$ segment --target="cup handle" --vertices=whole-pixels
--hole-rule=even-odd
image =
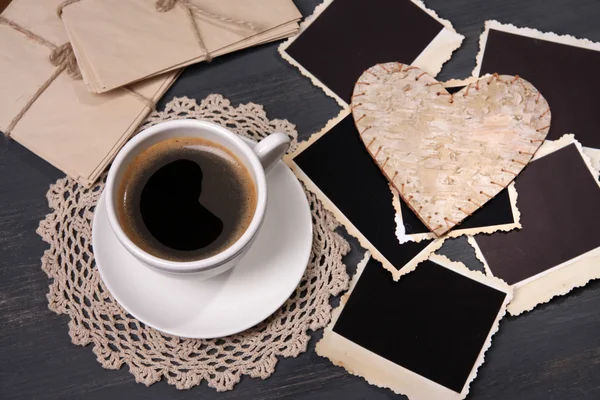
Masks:
[[[285,133],[275,132],[259,142],[254,148],[254,151],[258,157],[262,165],[266,174],[285,154],[290,146],[290,139]]]

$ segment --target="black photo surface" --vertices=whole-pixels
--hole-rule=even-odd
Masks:
[[[504,189],[492,199],[485,203],[483,207],[474,212],[471,216],[466,218],[456,229],[458,230],[515,223],[508,189]],[[401,209],[403,222],[406,229],[406,234],[413,234],[428,233],[429,230],[408,206],[400,198],[401,204]]]
[[[493,73],[519,75],[534,85],[548,101],[552,115],[551,127],[547,139],[555,140],[567,133],[574,133],[583,146],[600,148],[600,113],[597,112],[598,96],[600,92],[600,80],[595,78],[600,68],[600,52],[583,48],[518,35],[490,29],[483,57],[480,74]]]
[[[600,224],[600,189],[575,145],[573,144],[530,163],[516,179],[516,188],[519,194],[518,201],[523,229],[509,232],[503,232],[492,235],[478,235],[476,241],[494,276],[499,277],[511,285],[529,278],[594,249],[600,246],[600,236],[598,228]]]
[[[409,0],[336,0],[285,50],[289,55],[335,93],[343,100],[349,103],[355,82],[364,71],[375,64],[395,61],[411,64],[444,27],[431,16]]]
[[[369,154],[360,138],[350,114],[296,157],[294,161],[311,180],[382,254],[392,264],[399,270],[417,254],[432,242],[426,239],[418,243],[408,242],[401,245],[396,235],[395,210],[392,203],[392,194],[387,180]],[[470,224],[478,223],[501,224],[505,221],[512,222],[512,209],[506,193],[506,199],[502,196],[489,207],[485,206],[468,219],[475,221]],[[403,220],[416,230],[426,228],[408,207],[403,206]]]
[[[432,240],[425,240],[418,243],[411,242],[400,244],[395,233],[395,212],[392,202],[392,194],[387,180],[368,153],[357,132],[351,115],[350,114],[293,160],[313,182],[381,253],[391,264],[399,270],[430,244]]]
[[[471,279],[429,260],[419,265],[417,269],[396,282],[392,282],[376,260],[371,259],[367,264],[333,329],[336,333],[390,361],[456,392],[461,392],[473,368],[505,300],[506,293]]]

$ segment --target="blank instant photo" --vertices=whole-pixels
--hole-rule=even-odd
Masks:
[[[502,24],[496,21],[486,21],[484,31],[480,38],[480,51],[477,57],[477,63],[472,76],[479,76],[487,73],[518,74],[533,84],[544,96],[550,105],[552,114],[552,121],[547,140],[556,140],[565,134],[574,134],[576,138],[584,147],[584,152],[591,157],[595,168],[600,168],[600,114],[597,110],[600,90],[600,80],[595,78],[600,70],[600,44],[566,35],[558,35],[554,33],[546,33],[528,28],[518,28],[512,25]]]
[[[514,298],[508,309],[513,316],[532,309],[537,305],[549,301],[552,297],[566,294],[574,288],[585,285],[589,280],[600,278],[600,236],[597,231],[600,224],[600,185],[597,171],[592,166],[589,158],[582,153],[581,146],[572,135],[566,135],[558,141],[544,143],[533,160],[517,178],[515,183],[519,196],[519,208],[521,212],[522,230],[503,232],[492,235],[478,235],[469,239],[489,275],[503,280],[514,287]]]
[[[482,272],[470,270],[460,263],[452,262],[443,256],[433,255],[415,270],[397,282],[391,281],[378,262],[367,254],[352,280],[349,292],[343,296],[339,307],[333,311],[332,323],[325,329],[323,339],[316,345],[316,352],[351,373],[364,378],[371,384],[391,389],[396,393],[406,395],[412,400],[445,400],[464,399],[468,392],[470,384],[484,360],[484,354],[491,344],[491,337],[497,330],[511,297],[511,287],[499,279],[485,276]]]
[[[443,239],[428,240],[417,243],[400,244],[395,234],[395,211],[392,204],[392,193],[385,177],[367,152],[356,130],[351,115],[347,112],[342,112],[338,119],[330,121],[323,131],[314,135],[307,141],[300,144],[296,152],[288,156],[286,160],[296,175],[323,203],[347,229],[349,233],[358,239],[362,246],[370,250],[396,280],[402,275],[411,271],[434,251],[441,247]]]
[[[440,18],[419,0],[326,0],[301,24],[299,34],[280,45],[281,56],[295,66],[317,86],[321,88],[344,108],[348,105],[355,82],[362,73],[370,67],[379,63],[396,61],[416,66],[434,76],[440,72],[442,66],[460,45],[464,37],[456,32],[449,21]]]

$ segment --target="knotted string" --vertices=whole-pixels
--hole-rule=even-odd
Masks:
[[[187,0],[156,0],[156,7],[157,11],[162,12],[170,11],[174,6],[178,3],[187,7],[191,8],[194,12],[212,19],[227,23],[235,24],[248,29],[252,31],[256,31],[255,26],[251,23],[247,21],[234,19],[209,12],[191,3]],[[78,0],[68,0],[73,2]]]
[[[80,79],[82,78],[73,49],[71,43],[67,42],[67,43],[55,48],[52,52],[49,57],[51,63],[55,66],[64,66],[66,69],[69,75],[76,79]]]
[[[4,133],[7,138],[10,138],[13,130],[17,124],[40,96],[61,73],[66,70],[68,74],[77,79],[81,79],[81,75],[74,52],[70,43],[68,42],[62,45],[58,46],[18,24],[5,18],[0,15],[0,23],[10,27],[24,35],[28,38],[50,49],[49,61],[53,66],[57,67],[50,77],[41,85],[21,110],[12,120],[6,129]],[[154,102],[135,92],[129,89],[125,89],[148,106],[151,111],[154,107]],[[59,7],[61,13],[63,7],[79,0],[68,0]]]
[[[73,62],[76,67],[76,60],[74,61],[71,48],[71,56],[69,56],[70,43],[67,43],[61,46],[57,46],[47,40],[27,29],[1,16],[0,17],[0,24],[4,24],[12,28],[38,43],[52,50],[49,58],[51,63],[57,68],[50,77],[42,84],[23,108],[12,120],[4,132],[7,137],[10,137],[13,129],[33,104],[39,97],[60,74],[66,69],[72,74],[77,75],[78,69],[73,69]]]
[[[27,29],[9,20],[4,17],[0,16],[0,23],[7,25],[38,43],[48,48],[52,51],[49,58],[52,65],[59,67],[64,65],[70,75],[77,79],[81,79],[81,76],[73,50],[70,43],[68,42],[60,46],[57,46],[49,41]]]
[[[193,29],[196,39],[201,50],[206,55],[206,61],[211,61],[212,57],[205,44],[198,26],[194,18],[194,14],[200,15],[229,24],[234,24],[247,29],[252,32],[256,32],[256,27],[250,22],[227,17],[209,12],[193,4],[187,0],[156,0],[155,7],[158,12],[167,12],[174,8],[175,5],[178,4],[185,9],[189,21]],[[78,0],[66,0],[57,7],[57,15],[62,18],[63,9],[67,6],[80,1]]]
[[[252,32],[256,32],[256,28],[252,23],[243,20],[239,20],[208,12],[186,0],[157,0],[155,4],[157,12],[166,12],[171,10],[177,3],[186,10],[186,14],[194,31],[198,43],[202,51],[206,56],[206,61],[211,61],[212,57],[205,45],[199,28],[194,18],[194,14],[200,15],[226,23],[234,24],[247,29]],[[73,2],[79,0],[67,0]]]
[[[158,12],[165,12],[169,11],[173,8],[177,1],[178,0],[157,0],[155,5]]]

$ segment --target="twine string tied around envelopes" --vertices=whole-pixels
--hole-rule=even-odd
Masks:
[[[0,24],[4,24],[10,27],[24,35],[30,39],[50,49],[51,53],[49,57],[50,62],[58,68],[53,73],[38,89],[17,115],[11,121],[4,133],[6,137],[10,137],[12,131],[17,124],[37,99],[64,70],[68,70],[68,72],[76,77],[79,73],[74,55],[69,43],[58,46],[16,23],[4,17],[0,16]]]
[[[58,46],[18,24],[4,17],[0,16],[0,23],[4,24],[12,28],[38,43],[50,49],[51,53],[49,57],[50,62],[55,66],[61,68],[66,69],[70,75],[77,79],[81,79],[81,76],[73,50],[70,43],[68,42]]]
[[[59,67],[61,66],[66,69],[69,75],[76,79],[81,79],[82,77],[71,43],[67,42],[62,45],[55,48],[52,52],[49,57],[50,62],[55,66]]]
[[[63,44],[59,46],[38,35],[26,28],[0,15],[0,23],[8,26],[39,44],[48,48],[51,52],[49,56],[49,60],[52,65],[57,67],[50,77],[40,86],[21,110],[11,121],[4,133],[6,137],[10,138],[12,132],[17,124],[40,96],[61,73],[66,70],[69,75],[76,79],[81,79],[81,75],[73,49],[69,42]],[[124,88],[127,92],[132,94],[152,110],[155,106],[153,101],[127,88]],[[64,3],[72,3],[79,0],[68,0]],[[58,8],[62,13],[62,7]]]
[[[155,4],[157,12],[167,12],[173,9],[177,5],[181,6],[184,9],[192,27],[197,41],[201,50],[205,55],[207,61],[211,61],[212,57],[205,44],[199,28],[194,16],[196,14],[204,16],[214,20],[236,25],[240,27],[248,29],[252,32],[256,32],[256,27],[250,22],[227,17],[209,12],[186,0],[157,0]],[[79,0],[66,0],[72,2]]]
[[[194,4],[187,0],[156,0],[155,7],[158,12],[168,12],[178,5],[184,9],[194,32],[198,44],[201,50],[205,55],[207,61],[211,61],[212,57],[206,46],[194,16],[196,14],[218,21],[230,24],[233,24],[251,31],[252,32],[256,32],[256,27],[250,22],[227,17],[209,12]],[[80,1],[78,0],[66,0],[57,7],[57,15],[62,18],[63,9],[67,6]]]

